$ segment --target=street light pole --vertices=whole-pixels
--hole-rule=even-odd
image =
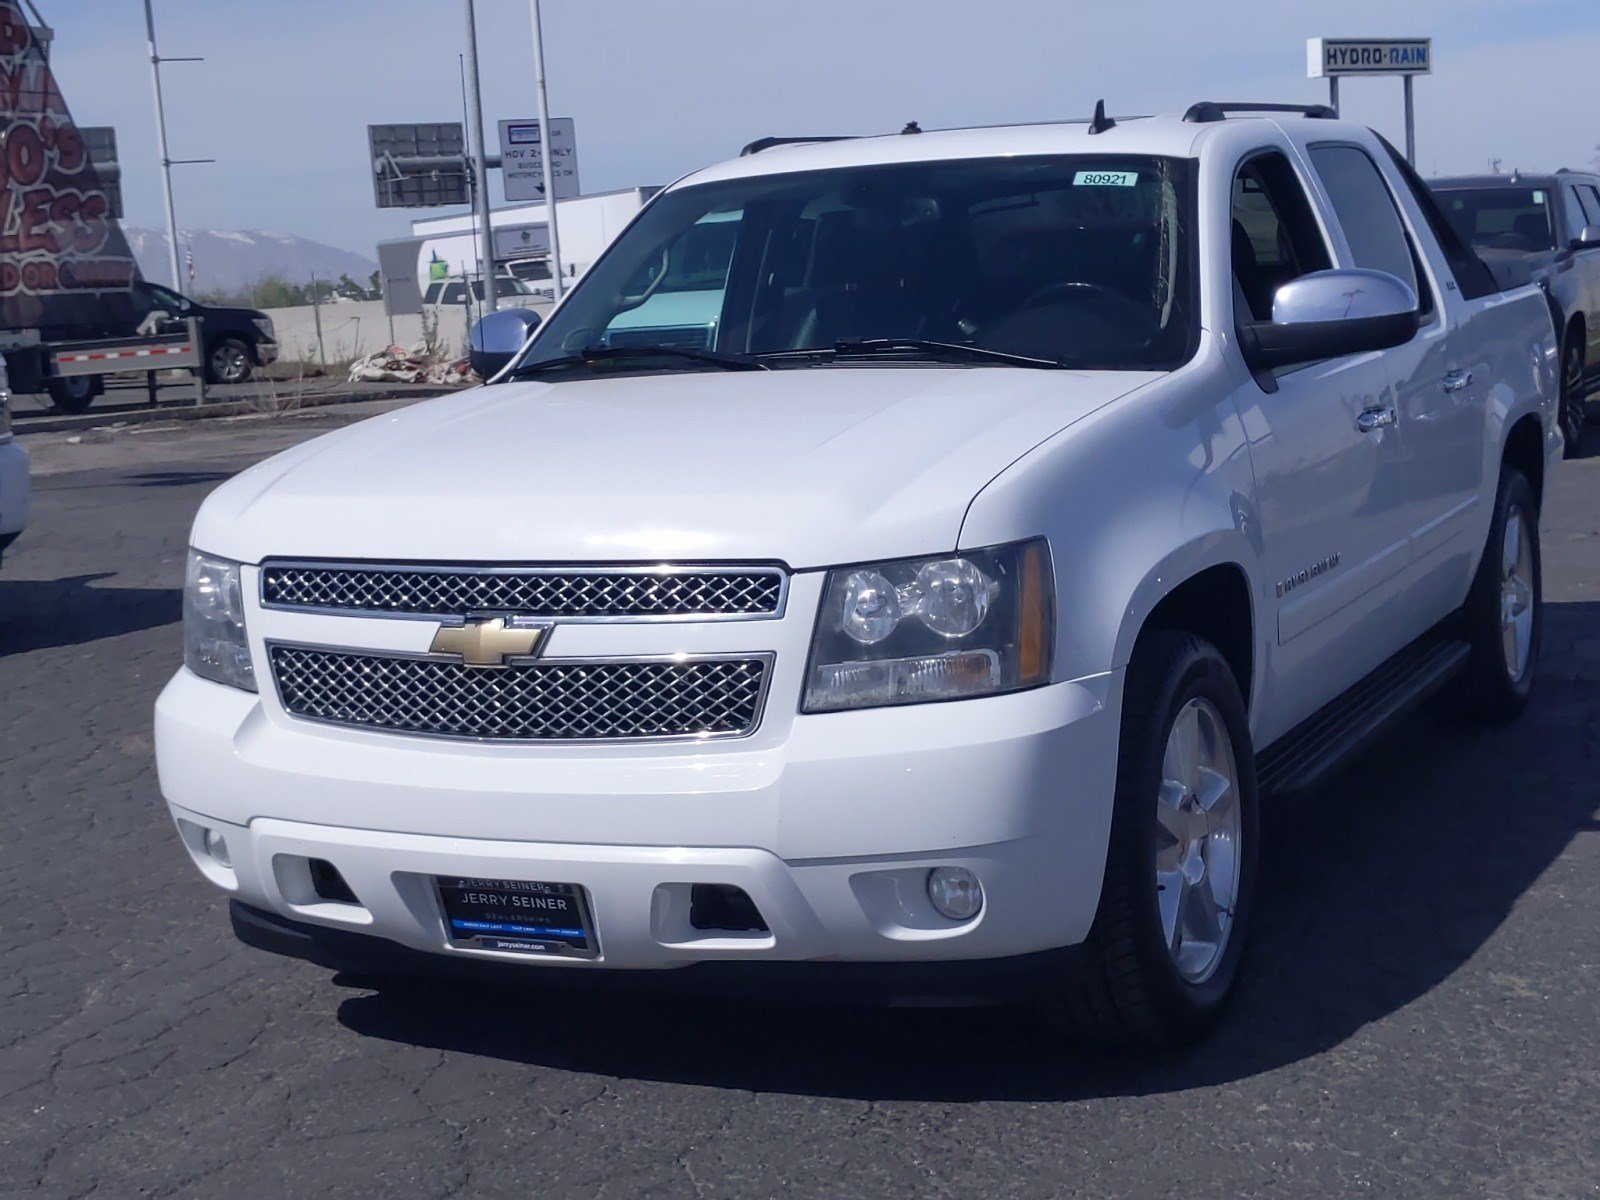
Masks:
[[[144,0],[144,9],[147,28],[147,38],[151,68],[159,152],[161,162],[169,242],[169,263],[174,291],[182,291],[179,261],[178,240],[171,175],[172,161],[169,157],[160,70],[161,59],[158,52],[151,0]]]
[[[486,148],[477,47],[474,0],[466,0],[467,35],[466,62],[469,76],[474,128],[474,165],[477,213],[480,230],[480,252],[483,264],[483,287],[485,312],[494,312],[497,308],[495,270],[491,224]]]
[[[554,297],[558,302],[565,293],[554,183],[553,144],[547,94],[540,0],[531,0],[532,31],[535,60],[538,113],[542,146],[542,181],[544,190],[548,230],[550,238]]]

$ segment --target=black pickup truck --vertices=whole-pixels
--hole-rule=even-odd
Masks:
[[[1478,175],[1430,179],[1429,185],[1458,235],[1472,246],[1503,288],[1538,281],[1547,293],[1560,337],[1560,422],[1569,455],[1576,451],[1585,424],[1594,412],[1590,398],[1600,387],[1600,175],[1564,170],[1549,174]]]
[[[11,348],[7,352],[15,392],[47,392],[56,408],[67,413],[83,413],[103,391],[103,376],[56,377],[48,372],[46,351],[51,344],[86,338],[131,337],[139,333],[156,334],[181,329],[181,322],[192,317],[199,321],[204,375],[209,384],[245,383],[256,369],[276,361],[280,349],[270,317],[256,310],[208,305],[143,279],[134,279],[125,296],[123,306],[72,305],[69,315],[80,317],[77,323],[42,327],[43,343],[35,348]]]
[[[248,380],[256,367],[267,365],[277,360],[279,349],[271,319],[258,310],[207,305],[145,280],[133,285],[134,306],[146,315],[164,311],[177,320],[199,318],[203,345],[203,360],[207,383],[215,384],[238,383]]]

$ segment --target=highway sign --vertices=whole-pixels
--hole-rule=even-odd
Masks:
[[[511,202],[544,201],[542,152],[543,144],[538,120],[504,120],[499,122],[502,175],[506,201]],[[556,200],[574,199],[580,195],[574,121],[570,118],[551,118],[552,177]]]
[[[465,150],[464,130],[460,123],[369,125],[369,150],[376,205],[381,208],[404,208],[464,206],[470,203],[470,169]]]
[[[1310,38],[1308,42],[1308,76],[1312,78],[1334,78],[1359,75],[1401,75],[1408,76],[1431,73],[1431,38]]]

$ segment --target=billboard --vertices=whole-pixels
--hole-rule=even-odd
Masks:
[[[137,323],[130,289],[140,277],[129,245],[113,213],[114,205],[95,168],[89,150],[62,97],[46,56],[16,0],[0,0],[0,135],[6,152],[0,156],[0,329],[37,329],[47,338],[60,329],[123,331]]]

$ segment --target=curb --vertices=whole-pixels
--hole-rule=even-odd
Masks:
[[[277,413],[264,409],[259,401],[222,401],[201,406],[183,405],[162,406],[154,409],[144,407],[128,411],[33,417],[14,415],[13,433],[19,437],[34,433],[69,431],[173,421],[189,421],[250,415],[281,416],[313,408],[410,398],[420,400],[464,390],[423,384],[357,393],[337,392],[302,397]]]

